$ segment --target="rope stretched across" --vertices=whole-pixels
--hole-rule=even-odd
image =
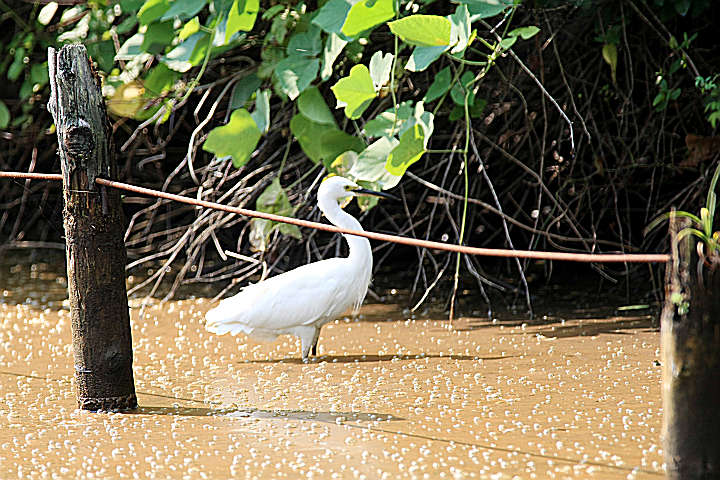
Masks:
[[[145,195],[247,216],[335,233],[348,234],[365,237],[373,240],[391,242],[411,246],[482,256],[523,258],[545,260],[556,260],[580,262],[615,263],[667,263],[671,257],[667,254],[596,254],[561,252],[553,252],[484,248],[430,241],[368,231],[358,231],[341,228],[331,225],[256,211],[178,195],[100,178],[96,178],[97,184]],[[0,172],[0,178],[18,178],[48,180],[62,180],[62,174],[50,174],[15,172]]]

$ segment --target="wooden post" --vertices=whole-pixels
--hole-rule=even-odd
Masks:
[[[95,178],[115,179],[116,168],[109,124],[101,91],[100,80],[90,64],[84,45],[67,45],[58,52],[49,47],[48,63],[51,92],[48,108],[55,121],[63,179],[64,214],[68,281],[78,406],[87,410],[116,410],[137,408],[132,368],[132,344],[125,278],[126,253],[124,243],[124,222],[118,190],[97,186]]]
[[[704,262],[698,258],[696,237],[688,236],[677,244],[676,238],[680,225],[680,218],[674,217],[670,220],[672,255],[666,271],[666,297],[661,319],[661,332],[663,375],[663,406],[664,410],[663,437],[667,479],[701,479],[720,478],[720,264]]]

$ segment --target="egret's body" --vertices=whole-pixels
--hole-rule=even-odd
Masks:
[[[259,283],[247,286],[236,295],[225,300],[206,314],[206,329],[217,334],[233,334],[244,333],[259,340],[272,341],[280,334],[290,334],[300,337],[302,344],[302,358],[307,359],[311,349],[314,356],[321,327],[331,321],[350,308],[357,310],[364,300],[371,277],[373,259],[369,241],[363,237],[344,235],[349,245],[349,256],[344,258],[334,258],[307,264]],[[360,223],[340,207],[339,202],[361,193],[377,194],[360,188],[354,183],[341,177],[331,177],[322,183],[318,192],[318,207],[332,224],[347,229],[362,230]]]

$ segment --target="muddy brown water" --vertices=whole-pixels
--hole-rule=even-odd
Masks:
[[[0,478],[363,478],[367,479],[662,478],[663,470],[659,436],[661,420],[659,338],[650,316],[548,319],[544,322],[492,321],[465,317],[451,325],[440,317],[405,319],[401,305],[366,304],[358,318],[343,318],[324,327],[320,341],[320,358],[306,365],[299,361],[299,340],[285,336],[270,344],[255,343],[244,336],[219,338],[204,331],[203,315],[212,305],[204,298],[150,304],[140,317],[139,300],[133,300],[131,313],[135,356],[134,371],[140,409],[127,413],[89,413],[75,409],[72,353],[64,277],[54,265],[39,264],[10,267],[0,271]]]

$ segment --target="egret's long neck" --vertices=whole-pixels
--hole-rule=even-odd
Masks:
[[[332,199],[325,200],[320,198],[317,203],[320,209],[331,223],[339,227],[351,230],[363,231],[361,224],[352,216],[341,209],[336,200]],[[367,276],[372,269],[372,253],[369,240],[365,237],[343,234],[349,244],[350,252],[348,258],[352,260],[354,265],[361,265],[367,268]]]

